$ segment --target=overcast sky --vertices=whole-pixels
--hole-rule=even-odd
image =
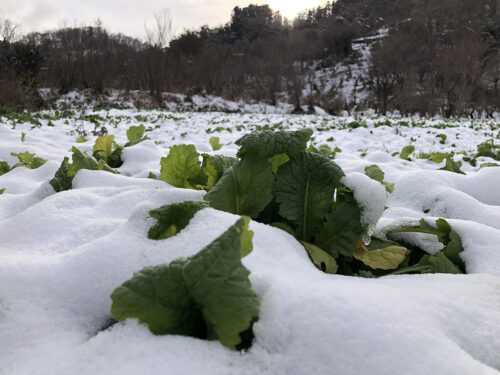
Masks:
[[[168,8],[171,14],[176,32],[180,33],[185,29],[196,29],[205,24],[212,26],[224,24],[229,20],[232,9],[236,6],[245,6],[251,3],[263,4],[268,2],[275,10],[281,10],[286,16],[290,16],[297,11],[316,6],[321,1],[313,0],[271,0],[267,1],[251,0],[0,0],[0,17],[9,19],[20,25],[23,33],[53,29],[65,25],[82,24],[89,25],[99,18],[102,20],[104,27],[113,32],[120,32],[130,36],[139,37],[144,36],[144,23],[152,24],[154,13],[164,8]]]

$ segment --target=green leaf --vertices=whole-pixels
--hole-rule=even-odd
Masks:
[[[476,158],[481,156],[486,157],[490,157],[496,160],[500,160],[500,150],[498,150],[500,146],[494,144],[493,140],[491,141],[487,141],[480,144],[477,146],[478,151],[476,155]]]
[[[308,253],[315,266],[320,270],[328,274],[335,274],[338,270],[338,266],[336,260],[323,250],[315,245],[300,241]]]
[[[0,189],[0,195],[4,193],[6,189],[4,188],[2,189]]]
[[[384,181],[385,174],[384,173],[378,166],[379,165],[370,165],[372,166],[367,166],[365,169],[365,174],[372,179],[379,182],[385,186],[386,190],[391,194],[394,190],[394,184]]]
[[[0,161],[0,176],[4,174],[9,172],[11,169],[11,168],[8,163],[4,161]]]
[[[365,174],[372,179],[381,183],[383,183],[383,182],[385,175],[383,171],[377,166],[379,165],[370,165],[372,166],[367,166],[365,169]]]
[[[274,174],[276,174],[280,166],[284,165],[286,163],[290,160],[289,156],[285,153],[281,154],[278,154],[268,159],[272,166],[272,170]]]
[[[195,145],[179,145],[171,147],[168,157],[161,159],[161,166],[160,179],[175,187],[194,189],[196,185],[200,185],[201,176],[204,176],[199,159],[200,155],[196,150]]]
[[[83,143],[87,142],[87,139],[85,137],[81,136],[77,138],[76,143]]]
[[[296,234],[293,228],[285,223],[281,222],[273,222],[275,223],[271,223],[270,226],[280,229],[286,232],[295,237],[296,237]]]
[[[86,153],[81,151],[75,147],[72,147],[72,164],[69,166],[68,173],[70,176],[74,176],[78,171],[82,169],[97,170],[98,162],[96,159]]]
[[[482,169],[488,167],[500,167],[500,165],[496,163],[489,162],[487,163],[483,163],[480,165],[480,169]]]
[[[442,168],[439,169],[460,174],[465,174],[460,168],[462,164],[460,161],[455,162],[451,156],[447,156],[446,159],[446,165]]]
[[[213,151],[217,151],[222,148],[223,145],[220,142],[220,138],[218,137],[213,137],[215,136],[211,137],[210,136],[209,142],[213,150]]]
[[[24,143],[25,142],[26,134],[27,133],[22,132],[21,135],[21,142],[23,142]]]
[[[195,255],[191,257],[178,259],[169,264],[145,268],[115,290],[111,296],[112,302],[111,313],[118,319],[136,318],[147,325],[154,334],[178,334],[204,338],[216,338],[225,346],[234,349],[241,343],[240,334],[249,329],[259,310],[259,298],[252,289],[248,278],[249,272],[241,263],[242,236],[248,231],[249,218],[241,218],[223,234]]]
[[[438,163],[438,164],[445,160],[446,158],[450,156],[450,154],[446,153],[436,152],[434,152],[430,154],[430,158],[434,163]]]
[[[73,146],[72,149],[72,164],[68,168],[68,172],[67,172],[69,176],[74,176],[78,171],[82,169],[95,170],[103,170],[112,173],[117,174],[119,173],[108,166],[105,161],[101,160],[97,161],[95,158],[80,150]]]
[[[406,160],[410,160],[409,156],[415,151],[415,147],[413,145],[404,146],[400,153],[400,158]]]
[[[332,161],[325,157],[314,153],[302,153],[281,167],[278,171],[274,192],[275,197],[280,206],[280,215],[297,225],[299,239],[308,242],[319,228],[323,219],[332,205],[335,188],[341,185],[340,181],[344,175],[340,167]]]
[[[208,203],[203,201],[186,201],[182,202],[176,203],[170,205],[166,205],[150,211],[150,216],[156,219],[157,223],[149,230],[148,237],[149,239],[160,240],[170,237],[178,233],[188,225],[190,220],[192,219],[197,212],[205,208],[209,207]]]
[[[362,237],[365,230],[361,224],[361,211],[352,194],[347,192],[342,195],[338,191],[337,196],[337,201],[334,206],[333,211],[326,216],[326,221],[322,226],[316,236],[316,244],[330,255],[336,258],[340,255],[348,256],[352,256],[354,251]]]
[[[431,234],[437,236],[437,240],[445,246],[441,252],[462,272],[465,272],[465,264],[459,255],[463,250],[463,248],[460,236],[454,231],[446,220],[442,219],[436,220],[436,228],[429,224],[423,219],[421,219],[418,226],[403,227],[390,232],[391,233],[413,232]]]
[[[438,235],[438,240],[445,245],[443,252],[454,264],[458,266],[461,271],[465,272],[465,264],[459,255],[464,249],[462,243],[460,236],[453,230],[446,220],[442,219],[438,219],[436,222],[437,229],[441,232]]]
[[[428,261],[431,266],[431,273],[439,273],[458,274],[462,273],[458,267],[446,256],[444,252],[440,252],[435,255],[428,257]]]
[[[11,156],[14,156],[18,158],[19,162],[12,168],[19,167],[25,167],[31,169],[36,169],[40,167],[48,161],[44,159],[36,156],[34,153],[30,153],[26,151],[27,152],[19,153],[11,153]]]
[[[308,129],[303,129],[291,132],[285,131],[265,131],[253,132],[244,136],[235,142],[235,143],[241,147],[237,156],[241,156],[247,153],[260,156],[267,159],[275,155],[286,153],[289,157],[293,157],[304,151],[312,134],[312,130]]]
[[[406,258],[408,250],[404,247],[393,242],[384,240],[377,238],[372,238],[370,245],[367,247],[361,242],[356,248],[353,253],[354,258],[358,259],[366,265],[373,269],[391,270],[397,268]]]
[[[239,215],[244,215],[256,218],[272,199],[272,190],[274,182],[274,176],[272,172],[271,164],[265,159],[250,156],[247,156],[229,168],[214,187],[206,194],[204,199],[208,201],[213,208]]]
[[[305,150],[308,152],[313,152],[322,155],[331,159],[334,159],[337,153],[342,151],[339,147],[335,147],[333,151],[327,144],[323,144],[318,147],[320,148],[316,148],[311,142],[311,145]]]
[[[143,125],[139,125],[141,126],[131,126],[127,129],[126,134],[128,141],[131,142],[141,140],[144,135],[145,130],[145,126]]]
[[[49,181],[50,185],[53,187],[56,192],[59,192],[69,190],[72,188],[72,183],[74,176],[69,175],[69,158],[65,157],[60,167],[56,172],[54,178]]]
[[[151,139],[149,137],[145,136],[139,139],[134,141],[130,141],[126,143],[125,144],[123,147],[130,147],[140,143],[146,140]]]

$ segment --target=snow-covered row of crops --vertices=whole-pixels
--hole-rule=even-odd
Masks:
[[[203,113],[177,113],[117,110],[83,113],[49,113],[0,120],[0,160],[13,167],[20,160],[10,153],[30,152],[48,161],[36,170],[20,166],[0,176],[0,237],[0,374],[163,374],[295,374],[318,373],[360,374],[498,374],[500,367],[500,169],[493,158],[478,154],[478,146],[485,142],[498,145],[500,122],[491,120],[462,120],[386,118],[341,118],[337,117]],[[293,130],[312,128],[314,147],[335,152],[335,160],[346,173],[364,173],[366,166],[377,164],[385,173],[385,181],[394,184],[394,191],[386,196],[385,211],[374,232],[383,234],[388,228],[423,218],[445,218],[462,239],[467,275],[436,274],[391,276],[372,279],[324,274],[314,267],[300,243],[284,231],[252,221],[254,251],[241,261],[249,269],[252,286],[260,300],[259,320],[254,325],[255,342],[247,352],[231,351],[217,342],[173,335],[155,336],[145,326],[133,320],[111,325],[111,292],[145,266],[162,264],[198,252],[236,222],[238,216],[208,208],[198,212],[182,232],[161,242],[148,239],[147,232],[154,222],[148,211],[169,203],[203,199],[203,191],[176,188],[147,176],[160,174],[160,159],[168,154],[170,145],[194,144],[199,152],[214,153],[208,139],[218,137],[222,147],[217,153],[234,157],[238,149],[234,141],[254,130]],[[120,146],[127,142],[126,129],[143,123],[150,139],[124,149],[119,174],[81,169],[74,178],[71,190],[55,193],[49,182],[73,146],[91,154],[95,139],[104,127]],[[439,250],[439,242],[427,236],[411,236],[406,241],[435,252]],[[450,155],[465,175],[445,170],[447,161],[433,162],[438,153]],[[358,188],[367,204],[380,205],[378,194]]]

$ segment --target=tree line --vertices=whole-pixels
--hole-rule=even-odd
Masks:
[[[46,105],[38,94],[38,88],[51,88],[61,95],[73,89],[92,89],[98,96],[111,89],[148,91],[157,107],[164,105],[163,92],[186,93],[187,99],[196,94],[218,95],[230,99],[256,100],[274,104],[281,100],[293,103],[297,111],[318,105],[332,113],[373,108],[382,113],[397,110],[403,114],[441,114],[447,116],[490,116],[500,108],[500,7],[496,0],[340,0],[302,13],[290,22],[265,4],[234,8],[230,21],[221,27],[204,26],[197,30],[188,30],[177,36],[172,35],[171,19],[166,11],[156,13],[154,25],[147,29],[145,40],[110,33],[98,22],[93,26],[63,28],[16,37],[16,26],[7,20],[0,22],[0,111],[38,109]],[[338,65],[355,65],[361,57],[354,46],[362,41],[370,43],[371,53],[366,73],[359,80],[360,88],[369,93],[363,100],[345,96],[340,84],[325,89],[322,80],[338,82]],[[380,28],[387,28],[387,35],[369,40]],[[323,70],[329,74],[315,79],[317,70]]]

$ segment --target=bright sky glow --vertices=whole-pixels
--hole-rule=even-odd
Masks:
[[[43,31],[50,29],[55,29],[63,25],[69,26],[76,25],[92,25],[98,18],[102,21],[105,28],[112,32],[120,32],[133,37],[144,37],[144,24],[151,24],[154,20],[152,15],[164,8],[169,8],[176,35],[187,29],[197,29],[203,25],[220,26],[230,21],[232,9],[236,6],[243,7],[253,4],[268,4],[276,11],[280,11],[283,16],[292,19],[301,11],[324,4],[326,0],[143,0],[139,1],[135,0],[0,0],[0,19],[7,18],[19,25],[22,32]]]
[[[320,4],[320,1],[314,0],[269,0],[267,2],[271,8],[276,11],[280,11],[282,15],[290,19],[294,18],[298,13],[304,10],[316,7]]]

